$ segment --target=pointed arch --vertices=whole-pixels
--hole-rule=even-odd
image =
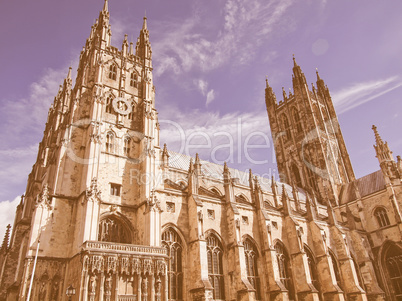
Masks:
[[[300,117],[299,113],[295,106],[293,106],[291,110],[293,121],[294,122],[297,133],[301,133],[302,131],[302,121]]]
[[[239,194],[238,194],[235,196],[236,202],[242,203],[246,202],[244,203],[250,203],[250,202],[246,196],[242,193],[241,193]]]
[[[121,215],[116,213],[111,213],[109,212],[100,216],[98,227],[98,241],[121,243],[131,244],[134,240],[133,237],[133,233],[131,224],[128,219]]]
[[[302,187],[302,182],[300,172],[298,167],[296,163],[294,162],[292,163],[291,164],[291,170],[293,177],[295,183],[297,187]]]
[[[276,240],[276,242],[274,246],[276,252],[276,256],[279,272],[279,279],[285,287],[288,290],[290,299],[294,299],[294,292],[290,262],[290,258],[284,244],[279,240]]]
[[[114,132],[110,130],[106,133],[105,144],[105,151],[108,153],[114,153],[115,145],[115,137],[116,137]]]
[[[246,265],[247,277],[250,283],[256,292],[256,296],[257,300],[261,300],[261,290],[259,273],[258,268],[258,262],[259,254],[257,246],[254,240],[249,235],[243,236],[243,242],[245,258]]]
[[[109,66],[108,71],[108,78],[114,80],[116,80],[117,76],[118,65],[117,67],[117,65],[113,60]]]
[[[316,259],[311,249],[305,244],[304,245],[304,252],[306,253],[308,264],[308,266],[311,278],[312,285],[316,288],[318,292],[321,292],[321,287],[319,282],[317,268],[316,263]]]
[[[338,286],[342,289],[342,285],[343,286],[341,281],[342,279],[340,274],[339,263],[335,254],[330,248],[328,248],[328,252],[330,256],[331,261],[333,268],[336,280]]]
[[[376,206],[373,211],[373,215],[374,215],[380,228],[385,227],[390,225],[390,221],[388,216],[386,208],[382,206]]]
[[[164,228],[164,230],[162,233],[162,246],[167,250],[168,260],[168,269],[167,273],[168,279],[168,300],[182,300],[183,298],[183,241],[181,237],[175,229],[170,225]]]
[[[213,299],[218,300],[225,299],[225,291],[223,269],[223,246],[220,239],[212,229],[206,237],[207,245],[208,276],[209,280],[213,288]]]
[[[391,301],[395,301],[402,300],[402,244],[388,240],[384,242],[379,251],[379,261],[380,271],[383,277],[383,280],[385,287],[386,292]]]
[[[283,130],[285,134],[285,138],[286,140],[290,140],[291,138],[291,133],[289,120],[286,114],[284,113],[283,113],[280,118],[281,121],[282,129]]]
[[[131,151],[132,139],[128,136],[127,135],[123,137],[123,155],[127,157],[130,157],[131,155]]]
[[[222,194],[220,190],[215,186],[213,186],[208,189],[209,190],[214,193],[220,196],[222,196]]]

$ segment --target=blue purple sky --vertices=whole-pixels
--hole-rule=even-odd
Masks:
[[[315,81],[315,67],[329,87],[356,175],[360,177],[379,169],[373,147],[374,139],[371,127],[375,123],[383,139],[388,141],[395,155],[402,154],[401,120],[402,64],[402,2],[365,0],[343,1],[308,0],[304,1],[288,0],[275,1],[261,0],[149,0],[145,1],[111,0],[109,4],[112,29],[112,44],[120,48],[125,32],[134,43],[140,31],[145,10],[147,15],[153,54],[156,103],[161,123],[161,143],[167,143],[169,149],[194,154],[197,150],[190,145],[211,141],[211,147],[198,147],[202,159],[220,162],[227,159],[230,166],[245,170],[251,167],[258,174],[277,174],[264,99],[265,77],[267,76],[280,101],[283,87],[288,91],[291,86],[293,53],[310,83]],[[0,234],[4,233],[5,225],[12,222],[16,205],[25,189],[27,177],[36,158],[38,144],[42,138],[48,109],[70,65],[76,70],[80,51],[103,4],[103,0],[69,1],[39,0],[35,1],[20,0],[3,3],[0,13],[0,100],[1,106],[0,117]],[[179,123],[186,136],[185,143],[177,135],[177,130],[169,121]],[[261,146],[245,154],[243,148],[246,143]]]

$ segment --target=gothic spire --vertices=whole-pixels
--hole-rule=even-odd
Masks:
[[[316,70],[317,82],[321,80],[318,70],[318,68],[316,68]]]
[[[136,48],[136,55],[139,56],[143,59],[151,59],[152,50],[151,49],[151,45],[149,39],[149,32],[147,26],[147,19],[144,15],[143,24],[143,26],[140,32],[139,39],[138,37]]]
[[[189,170],[187,171],[191,174],[194,170],[193,161],[191,157],[189,165]]]
[[[376,144],[374,146],[376,152],[376,156],[379,160],[380,164],[385,161],[393,161],[392,153],[389,148],[387,142],[384,142],[379,134],[375,125],[373,125],[372,128],[374,132]]]
[[[144,14],[143,21],[143,25],[142,29],[145,30],[147,29],[147,18]]]
[[[286,216],[290,215],[291,211],[291,207],[288,196],[286,192],[285,186],[286,185],[282,184],[282,199],[284,214]]]
[[[293,89],[296,94],[296,86],[301,85],[307,85],[306,79],[304,74],[301,69],[301,68],[296,62],[295,56],[293,54]]]
[[[6,228],[6,230],[2,245],[0,250],[2,251],[6,251],[8,248],[10,232],[11,225],[9,223]]]
[[[103,10],[104,12],[108,12],[108,0],[105,0],[104,3]]]

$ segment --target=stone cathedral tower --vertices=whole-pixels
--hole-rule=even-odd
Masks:
[[[328,88],[317,72],[317,87],[309,88],[305,76],[293,57],[294,64],[292,77],[294,94],[283,91],[283,100],[278,103],[271,87],[267,83],[265,95],[271,130],[274,142],[279,173],[282,181],[300,187],[324,197],[328,195],[333,202],[337,205],[341,185],[353,181],[355,178]]]
[[[50,109],[43,139],[39,146],[38,158],[29,177],[25,196],[18,207],[13,239],[18,240],[19,252],[6,268],[1,290],[1,297],[5,294],[4,288],[18,281],[19,287],[8,292],[14,299],[25,300],[29,294],[32,300],[55,300],[66,282],[81,290],[77,293],[85,296],[85,300],[95,300],[95,293],[101,286],[107,301],[114,294],[112,290],[116,288],[116,276],[117,258],[113,251],[117,249],[111,244],[96,245],[89,241],[128,242],[148,247],[130,249],[131,256],[123,258],[123,263],[138,262],[140,256],[147,258],[133,267],[150,273],[154,266],[159,267],[152,279],[137,277],[135,287],[147,295],[149,286],[166,279],[163,258],[166,250],[160,248],[160,210],[153,191],[158,171],[155,160],[160,157],[158,116],[155,107],[155,92],[152,75],[152,52],[145,16],[135,49],[133,44],[128,42],[126,34],[121,49],[111,46],[112,31],[109,22],[108,0],[106,0],[81,53],[75,86],[72,86],[71,67]],[[132,274],[121,265],[121,273]],[[21,260],[22,254],[27,254],[27,260]],[[101,257],[106,252],[111,256]],[[80,256],[73,255],[82,252]]]
[[[155,92],[153,81],[152,53],[146,17],[135,46],[124,37],[121,48],[112,47],[108,5],[106,1],[80,55],[78,70],[74,86],[70,69],[50,108],[43,138],[39,145],[38,157],[29,176],[25,195],[17,208],[13,227],[9,226],[0,249],[0,301],[67,301],[66,288],[76,289],[73,301],[209,301],[217,300],[263,301],[399,301],[402,297],[402,184],[402,159],[395,162],[387,143],[382,140],[375,127],[375,151],[382,169],[359,179],[355,179],[328,89],[317,73],[317,86],[310,91],[300,67],[294,61],[293,76],[294,95],[283,93],[284,100],[278,103],[267,81],[266,101],[282,183],[255,175],[251,170],[241,171],[222,165],[170,151],[166,145],[160,148],[158,116],[155,106]]]

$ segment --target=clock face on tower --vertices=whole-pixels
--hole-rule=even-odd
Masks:
[[[127,114],[131,113],[132,109],[131,101],[128,100],[121,97],[115,97],[117,98],[113,99],[112,106],[113,104],[113,110],[114,108],[115,112],[121,115],[129,115]]]

